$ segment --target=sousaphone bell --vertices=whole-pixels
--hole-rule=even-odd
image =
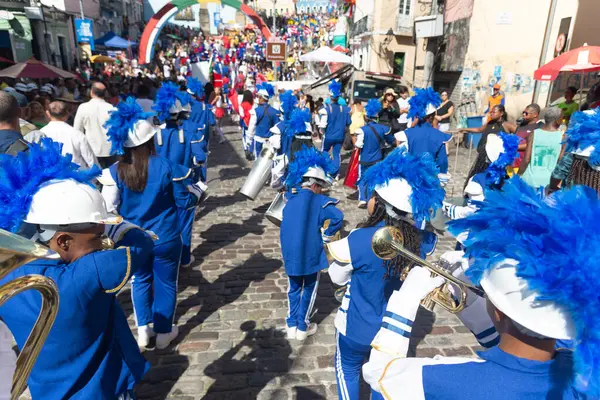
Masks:
[[[17,359],[11,394],[11,400],[16,400],[25,390],[30,373],[57,316],[59,305],[59,296],[57,286],[52,279],[39,275],[25,275],[6,283],[0,287],[0,306],[2,306],[6,301],[24,291],[32,289],[40,292],[42,299],[41,309],[36,322]],[[0,280],[24,264],[39,258],[56,258],[59,256],[47,248],[34,242],[0,229]]]
[[[433,290],[421,303],[420,305],[432,312],[436,303],[452,313],[457,313],[463,310],[466,306],[467,288],[479,296],[483,296],[483,291],[479,288],[463,281],[453,276],[451,272],[421,258],[404,248],[404,238],[402,233],[398,228],[387,226],[376,231],[372,239],[372,249],[376,256],[384,260],[391,260],[400,255],[415,264],[425,267],[431,271],[433,276],[442,276],[446,281],[442,286]],[[448,288],[450,283],[456,286],[458,290],[457,299],[453,297]],[[402,274],[401,279],[404,280],[413,265],[406,267]]]

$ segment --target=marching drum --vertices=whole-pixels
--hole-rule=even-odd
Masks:
[[[282,221],[283,217],[283,210],[286,204],[287,204],[287,200],[284,193],[278,193],[266,212],[265,215],[268,220],[277,226],[281,226]]]
[[[271,175],[271,170],[276,151],[268,145],[264,145],[259,156],[255,162],[245,182],[240,191],[245,196],[252,200],[254,200],[265,185]]]

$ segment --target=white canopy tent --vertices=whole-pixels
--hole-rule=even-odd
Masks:
[[[300,56],[300,61],[305,62],[324,62],[326,63],[331,62],[348,64],[352,63],[352,58],[340,52],[336,51],[329,47],[323,46],[316,50],[305,54]]]

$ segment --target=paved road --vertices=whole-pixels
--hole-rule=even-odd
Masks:
[[[224,144],[213,143],[211,148],[209,176],[211,196],[198,216],[193,235],[193,253],[196,259],[192,267],[182,270],[179,279],[179,293],[176,319],[181,333],[168,350],[145,352],[153,367],[137,390],[139,399],[236,399],[337,399],[333,360],[335,345],[334,318],[338,305],[333,298],[333,288],[327,274],[322,274],[316,304],[317,311],[314,320],[319,323],[319,333],[303,342],[286,340],[282,330],[287,309],[286,298],[287,281],[282,263],[279,242],[279,229],[263,217],[274,196],[273,190],[265,189],[255,201],[246,200],[238,192],[248,173],[250,165],[243,157],[240,135],[236,127],[225,128],[229,142]],[[434,315],[421,309],[413,329],[412,354],[419,356],[432,356],[436,354],[470,356],[477,347],[473,337],[452,314],[438,309]],[[356,200],[349,200],[350,190],[339,185],[333,188],[331,195],[339,199],[347,222],[344,230],[348,231],[366,216],[366,211],[358,209]],[[438,252],[452,249],[455,241],[444,237],[438,247]],[[128,314],[132,312],[128,290],[119,296]],[[467,163],[463,160],[461,179],[455,179],[457,187],[463,182]],[[466,159],[466,151],[461,150],[460,160]]]

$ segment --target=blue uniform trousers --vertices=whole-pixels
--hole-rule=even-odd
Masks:
[[[262,150],[264,144],[263,142],[259,142],[255,140],[252,141],[254,142],[250,145],[252,146],[254,150],[254,154],[257,159],[259,157]],[[267,140],[266,138],[265,140]]]
[[[191,257],[191,245],[192,229],[195,216],[196,207],[190,209],[186,209],[178,208],[178,213],[179,227],[181,231],[182,248],[181,261],[181,265],[186,265],[190,263]]]
[[[366,184],[362,181],[361,180],[367,170],[375,164],[368,164],[362,165],[363,164],[359,165],[359,180],[358,184],[359,194],[359,201],[369,201],[370,198],[372,193],[368,189]]]
[[[289,285],[288,288],[288,315],[286,320],[287,326],[291,328],[295,327],[302,331],[306,331],[310,323],[310,317],[317,295],[320,272],[304,276],[288,276]]]
[[[175,311],[177,295],[177,285],[182,247],[181,237],[156,245],[153,251],[154,258],[151,267],[136,271],[132,280],[132,298],[137,325],[144,326],[153,322],[155,333],[171,333]]]
[[[343,140],[332,140],[328,139],[326,134],[323,139],[323,146],[322,151],[328,153],[332,150],[332,157],[336,170],[332,174],[335,178],[339,173],[341,162],[341,151],[343,143]]]
[[[336,331],[337,347],[335,357],[335,364],[336,378],[338,390],[338,398],[342,400],[359,400],[360,390],[360,379],[362,367],[369,356],[371,349],[371,345],[362,345],[351,340]],[[371,400],[382,400],[385,398],[379,393],[372,390]]]

